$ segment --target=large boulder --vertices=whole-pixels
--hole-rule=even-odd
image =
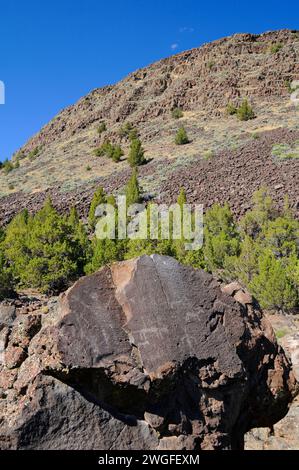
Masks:
[[[251,428],[271,426],[285,415],[296,390],[296,384],[289,361],[275,339],[272,328],[250,295],[235,283],[223,287],[208,273],[181,265],[172,258],[155,255],[115,264],[79,280],[60,299],[58,305],[46,314],[17,317],[6,329],[0,376],[0,449],[243,449],[244,435]]]

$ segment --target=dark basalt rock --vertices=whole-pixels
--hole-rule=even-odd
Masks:
[[[206,272],[183,266],[171,258],[154,255],[143,257],[106,267],[93,275],[82,278],[61,297],[57,309],[42,318],[42,329],[36,326],[22,330],[28,341],[18,337],[18,344],[15,344],[17,318],[7,334],[0,372],[0,449],[242,449],[244,433],[253,427],[271,426],[285,415],[296,389],[295,381],[290,364],[276,341],[271,327],[249,295],[237,283],[221,289],[214,278]],[[25,355],[18,356],[18,361],[6,363],[6,353],[12,346],[24,348]]]

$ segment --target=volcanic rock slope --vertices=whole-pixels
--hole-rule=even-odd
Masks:
[[[112,265],[78,281],[45,313],[37,311],[22,315],[12,306],[0,304],[0,449],[243,449],[244,433],[252,428],[271,426],[285,415],[296,389],[296,382],[289,362],[276,340],[271,326],[249,294],[236,283],[221,287],[209,273],[181,265],[172,258],[152,255]]]
[[[252,192],[263,184],[269,186],[276,201],[281,204],[285,193],[289,194],[292,206],[298,211],[298,198],[297,194],[299,161],[297,157],[289,160],[280,159],[273,155],[273,145],[287,144],[293,153],[298,153],[299,130],[298,109],[290,101],[290,84],[299,78],[299,31],[282,30],[259,35],[238,34],[168,58],[133,73],[115,85],[97,89],[60,113],[20,150],[20,166],[7,175],[0,171],[0,194],[1,198],[0,221],[5,224],[20,208],[27,206],[33,210],[40,207],[46,195],[51,195],[56,206],[63,210],[74,204],[85,215],[94,188],[100,184],[110,191],[121,191],[130,173],[126,158],[117,164],[106,158],[94,157],[93,150],[107,138],[123,146],[127,156],[128,142],[118,134],[121,126],[129,122],[137,127],[150,162],[140,169],[140,177],[144,190],[160,200],[175,199],[181,185],[185,185],[189,199],[208,205],[218,201],[228,200],[238,216],[249,207]],[[238,106],[247,97],[254,109],[257,118],[242,123],[226,113],[226,105],[230,102]],[[174,134],[182,124],[186,127],[191,143],[183,146],[174,145]],[[173,119],[170,111],[179,106],[184,112],[183,119]],[[105,122],[107,130],[100,135],[97,130],[100,122]]]

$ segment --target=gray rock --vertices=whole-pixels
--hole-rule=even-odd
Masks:
[[[0,303],[0,331],[4,326],[8,327],[12,326],[13,322],[16,317],[16,310],[14,306],[4,305]]]
[[[4,348],[11,369],[2,365],[2,381],[3,397],[0,401],[0,448],[35,449],[236,449],[243,447],[243,436],[250,428],[271,426],[286,414],[296,387],[290,364],[276,341],[272,328],[259,309],[246,292],[233,289],[230,295],[222,291],[217,281],[208,273],[181,265],[169,257],[152,255],[106,267],[92,275],[82,278],[60,297],[56,311],[52,310],[51,317],[40,329],[40,320],[27,322],[25,338],[19,331],[20,321],[15,320],[10,338]],[[19,355],[15,359],[15,345],[26,350],[26,356]],[[237,302],[235,298],[245,299],[244,303]]]

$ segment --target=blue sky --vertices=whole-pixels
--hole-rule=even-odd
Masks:
[[[0,79],[6,85],[6,105],[0,105],[0,160],[8,157],[64,107],[74,102],[92,89],[118,81],[131,71],[172,54],[236,32],[249,32],[256,33],[283,28],[299,29],[299,1],[291,0],[286,3],[274,0],[233,1],[163,0],[104,0],[0,0]]]

